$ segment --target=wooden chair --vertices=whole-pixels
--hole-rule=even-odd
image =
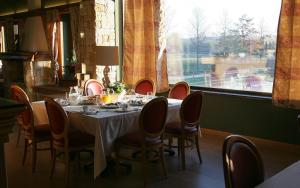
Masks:
[[[181,155],[182,165],[182,169],[185,169],[185,153],[186,141],[194,141],[196,145],[198,157],[201,164],[202,160],[201,156],[199,143],[200,129],[200,117],[202,105],[202,93],[201,91],[197,91],[193,93],[192,93],[186,97],[183,101],[181,105],[180,112],[180,117],[181,121],[179,122],[168,123],[166,126],[165,132],[167,137],[169,137],[173,138],[173,137],[177,138],[178,142],[178,155]]]
[[[163,168],[164,174],[166,178],[167,172],[163,152],[163,135],[167,113],[168,107],[168,103],[166,98],[162,97],[159,97],[152,100],[145,105],[140,114],[139,119],[139,130],[135,132],[127,134],[119,138],[115,141],[116,157],[117,163],[119,165],[120,159],[131,160],[136,160],[142,162],[143,167],[144,181],[144,186],[146,182],[147,173],[146,168],[146,164],[150,161],[159,159]],[[132,149],[136,152],[140,152],[142,156],[141,160],[137,158],[122,156],[119,151],[123,148],[127,148]],[[149,158],[148,154],[153,151],[157,154],[153,158]]]
[[[28,146],[31,145],[32,147],[32,172],[35,172],[36,166],[37,151],[44,150],[51,150],[52,145],[50,132],[49,125],[47,124],[39,125],[35,125],[34,122],[34,118],[32,106],[26,93],[23,89],[18,86],[14,85],[11,86],[11,91],[12,99],[21,103],[25,104],[26,107],[24,111],[19,115],[17,119],[18,123],[21,127],[22,132],[23,130],[24,136],[25,145],[22,163],[24,166],[26,159]],[[50,147],[48,148],[40,148],[36,145],[41,142],[45,142],[43,141],[49,141],[50,143]],[[19,138],[20,134],[19,136],[18,134],[18,140]]]
[[[225,182],[226,188],[252,188],[264,181],[264,172],[263,163],[260,155],[254,144],[249,140],[241,136],[237,135],[231,135],[227,137],[226,136],[223,146],[222,154],[223,158],[223,165]]]
[[[188,83],[184,81],[180,82],[178,82],[170,89],[168,97],[171,98],[183,100],[184,98],[190,94],[190,87]]]
[[[69,156],[71,152],[76,152],[80,154],[79,152],[83,151],[88,148],[94,148],[95,140],[94,136],[88,134],[80,131],[74,130],[69,129],[70,126],[68,116],[62,107],[56,102],[52,99],[47,98],[45,102],[48,115],[50,124],[50,128],[53,142],[52,153],[52,162],[51,173],[50,178],[52,178],[54,172],[57,154],[58,155],[62,153],[64,154],[65,172],[65,177],[66,185],[68,185],[70,160]]]
[[[140,80],[136,83],[134,88],[135,92],[136,93],[144,95],[147,95],[147,92],[152,92],[154,96],[156,93],[156,86],[154,82],[150,79],[142,79]]]
[[[84,94],[87,96],[102,95],[103,93],[104,87],[98,80],[94,79],[90,79],[86,81],[84,85]]]

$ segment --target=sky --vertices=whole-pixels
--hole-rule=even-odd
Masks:
[[[277,30],[278,20],[279,14],[280,12],[281,0],[165,0],[167,9],[171,11],[167,11],[167,20],[172,23],[168,32],[176,32],[185,33],[182,35],[189,35],[187,31],[191,29],[191,24],[192,10],[198,7],[201,12],[204,21],[202,22],[207,31],[207,36],[214,36],[220,29],[221,21],[224,14],[227,14],[227,16],[232,23],[236,22],[241,15],[245,14],[249,17],[254,18],[253,22],[257,25],[263,21],[260,20],[263,20],[265,31],[271,34],[276,34]]]

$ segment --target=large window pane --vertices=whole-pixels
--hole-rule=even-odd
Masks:
[[[188,81],[192,86],[196,86],[250,91],[267,92],[272,92],[275,56],[276,40],[276,36],[281,0],[184,0],[166,0],[166,15],[168,66],[168,74],[170,83],[174,83],[182,80]]]

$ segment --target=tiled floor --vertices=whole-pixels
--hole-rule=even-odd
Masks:
[[[168,170],[168,179],[162,179],[162,172],[160,163],[152,163],[149,165],[148,182],[147,187],[163,188],[164,187],[181,188],[179,187],[188,188],[196,187],[199,188],[220,188],[224,186],[222,160],[221,153],[221,149],[224,138],[227,134],[218,132],[204,130],[201,140],[201,151],[203,160],[203,164],[200,165],[196,154],[196,150],[187,150],[187,161],[186,170],[182,171],[180,167],[180,162],[177,155],[173,156],[166,155],[167,166]],[[24,167],[21,165],[21,161],[23,153],[23,142],[16,148],[16,133],[10,135],[10,142],[6,144],[6,159],[9,188],[49,188],[56,187],[54,188],[64,187],[64,165],[61,163],[57,163],[56,169],[53,180],[49,180],[50,168],[50,151],[42,151],[38,153],[38,157],[36,173],[31,174],[31,152],[28,153],[28,159]],[[75,164],[71,166],[70,187],[74,188],[81,187],[99,187],[103,188],[118,187],[143,187],[143,179],[141,167],[138,163],[133,164],[131,172],[129,172],[122,168],[120,176],[116,176],[113,167],[109,168],[104,176],[93,181],[93,168],[80,168]],[[265,167],[266,177],[271,176],[287,166],[300,159],[300,146],[289,145],[280,143],[264,141],[252,138],[262,155]]]

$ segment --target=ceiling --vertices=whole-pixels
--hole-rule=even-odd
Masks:
[[[27,0],[0,0],[0,16],[8,15],[21,12],[26,12],[28,11],[27,4]],[[42,1],[42,5],[44,8],[57,6],[74,3],[82,1],[80,0],[40,0]]]

